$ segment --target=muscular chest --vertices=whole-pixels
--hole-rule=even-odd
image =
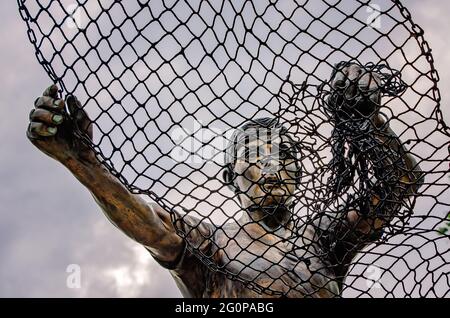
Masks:
[[[218,248],[216,255],[218,263],[229,273],[236,274],[245,281],[254,282],[257,288],[265,289],[267,295],[280,293],[293,297],[314,296],[318,293],[323,293],[324,288],[335,278],[327,268],[326,264],[320,257],[317,246],[307,232],[300,240],[287,233],[283,235],[276,235],[266,234],[256,238],[250,234],[243,232],[237,234],[230,240],[226,235],[217,238]],[[221,282],[221,286],[228,286],[229,290],[225,288],[217,292],[223,297],[230,297],[226,293],[241,293],[235,297],[255,297],[248,294],[253,292],[239,286],[239,282],[229,280]],[[221,280],[221,276],[213,276],[211,280]]]

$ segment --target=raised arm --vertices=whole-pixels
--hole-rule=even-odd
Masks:
[[[327,102],[333,117],[335,140],[340,140],[341,146],[341,151],[346,148],[344,153],[336,154],[340,150],[335,150],[335,159],[345,164],[335,171],[337,180],[343,180],[348,177],[347,182],[359,182],[358,190],[355,196],[353,206],[349,205],[350,211],[347,216],[347,220],[357,231],[369,236],[382,228],[395,217],[402,207],[406,199],[417,194],[418,190],[423,183],[423,173],[411,153],[407,151],[402,142],[389,126],[389,122],[384,119],[380,111],[381,105],[382,80],[380,74],[374,71],[367,70],[356,64],[347,63],[339,65],[331,81],[333,92]],[[335,188],[338,195],[342,188]]]
[[[30,114],[30,123],[27,130],[27,135],[29,139],[36,147],[49,156],[66,166],[77,179],[90,191],[101,208],[110,221],[128,236],[148,248],[157,259],[164,262],[172,262],[177,258],[184,248],[184,242],[175,232],[170,218],[170,214],[157,204],[147,203],[141,196],[131,193],[120,181],[101,165],[93,151],[82,142],[81,136],[92,139],[92,126],[90,121],[76,97],[71,96],[65,101],[57,97],[58,87],[52,84],[35,102],[35,107]]]
[[[413,157],[406,149],[400,139],[392,130],[380,111],[382,84],[381,75],[373,71],[369,71],[358,65],[350,63],[341,63],[333,75],[330,83],[332,90],[327,100],[324,101],[334,127],[332,139],[333,145],[333,160],[330,165],[333,175],[329,185],[335,201],[347,197],[347,202],[320,215],[314,221],[319,234],[319,238],[338,277],[343,277],[354,256],[366,245],[379,239],[383,230],[401,210],[408,198],[416,195],[423,182],[423,173]]]

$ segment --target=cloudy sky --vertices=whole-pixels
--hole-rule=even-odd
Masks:
[[[28,41],[24,24],[18,14],[15,0],[0,2],[1,29],[0,66],[4,70],[1,79],[0,107],[3,114],[0,118],[0,135],[4,136],[0,144],[0,181],[3,187],[0,196],[0,297],[179,297],[179,293],[168,272],[160,268],[143,249],[131,241],[107,221],[87,191],[61,166],[34,149],[25,137],[28,115],[34,100],[50,82],[47,76],[35,59],[33,49]],[[414,20],[423,27],[430,42],[441,78],[440,88],[443,94],[444,115],[448,124],[450,115],[447,103],[450,99],[450,90],[446,89],[450,84],[450,43],[447,38],[450,28],[450,3],[439,0],[409,0],[404,3],[412,9]],[[81,269],[81,288],[67,288],[67,269],[69,264],[78,264]]]

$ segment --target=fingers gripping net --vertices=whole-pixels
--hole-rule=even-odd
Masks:
[[[444,229],[449,207],[449,131],[441,115],[438,77],[430,50],[420,27],[412,21],[409,11],[398,1],[379,0],[375,6],[364,0],[274,1],[126,1],[66,1],[18,0],[20,13],[27,24],[29,37],[36,50],[36,56],[50,77],[68,94],[76,95],[91,118],[94,129],[93,140],[84,139],[96,150],[103,164],[133,192],[147,195],[169,211],[177,231],[186,241],[188,250],[210,269],[209,280],[220,275],[230,278],[217,289],[232,289],[226,294],[204,294],[209,295],[262,295],[320,297],[386,297],[449,296],[449,241]],[[276,127],[282,134],[277,165],[269,164],[263,148],[269,143],[257,134],[256,157],[247,151],[249,133],[239,134],[234,131],[249,120],[254,131]],[[230,162],[223,159],[230,141],[234,146]],[[247,142],[244,152],[235,149],[243,140]],[[288,215],[290,221],[276,222],[282,215]],[[273,124],[274,117],[285,129]],[[244,285],[248,292],[238,291]]]

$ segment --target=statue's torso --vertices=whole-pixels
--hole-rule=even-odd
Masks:
[[[181,290],[188,296],[201,297],[279,297],[283,295],[289,297],[334,297],[339,294],[339,290],[334,273],[330,269],[317,241],[313,226],[304,226],[301,235],[292,236],[289,230],[279,230],[274,234],[262,231],[260,227],[252,225],[243,227],[236,224],[229,224],[221,228],[216,229],[210,241],[201,248],[206,255],[210,255],[214,264],[222,271],[248,282],[252,282],[257,289],[265,289],[264,293],[259,293],[246,284],[234,279],[229,279],[222,272],[208,270],[196,257],[192,255],[183,261],[185,270],[173,273]],[[198,283],[199,279],[204,281],[203,285]],[[198,293],[198,289],[203,289],[202,293]]]

